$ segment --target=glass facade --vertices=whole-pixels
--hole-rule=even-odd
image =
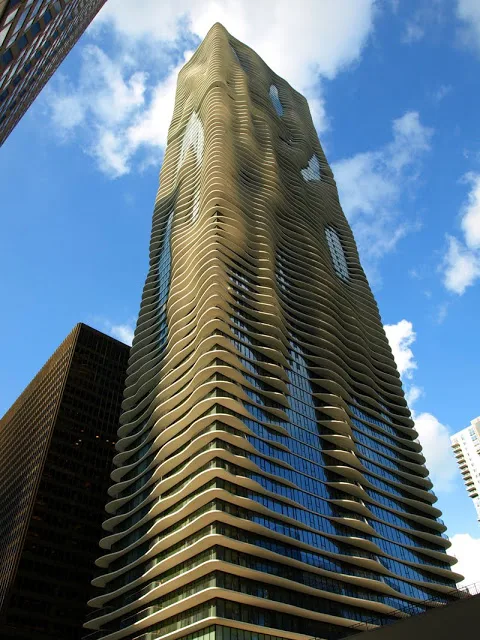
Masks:
[[[406,603],[421,613],[432,596],[448,601],[456,579],[428,475],[375,303],[360,266],[351,233],[337,202],[336,188],[303,100],[253,53],[216,24],[179,77],[179,88],[153,221],[150,271],[146,280],[130,363],[104,537],[97,596],[89,603],[96,609],[86,627],[101,637],[156,639],[184,628],[186,637],[257,640],[294,632],[321,638],[342,638],[360,621],[387,624]],[[284,140],[290,140],[296,152],[285,154]]]

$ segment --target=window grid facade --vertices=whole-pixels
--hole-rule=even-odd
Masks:
[[[8,0],[4,2],[0,1],[0,146],[6,139],[38,94],[105,2],[105,0]]]
[[[80,639],[86,612],[86,602],[90,593],[106,494],[108,485],[129,350],[127,346],[85,325],[78,325],[72,332],[0,421],[0,637],[4,640],[26,640],[34,637],[43,640]]]
[[[334,179],[317,138],[305,99],[276,76],[253,51],[230,36],[221,25],[215,25],[179,76],[177,96],[153,218],[150,263],[131,354],[104,535],[91,617],[86,624],[88,638],[156,640],[172,632],[174,637],[213,635],[250,639],[252,633],[287,638],[342,638],[360,621],[387,623],[405,602],[426,610],[423,601],[437,596],[447,602],[457,579],[436,500],[378,311],[359,262],[353,236],[340,207]],[[170,266],[159,275],[159,262],[168,249]],[[199,207],[193,216],[192,185],[199,189]],[[282,97],[281,112],[271,91],[272,85]]]

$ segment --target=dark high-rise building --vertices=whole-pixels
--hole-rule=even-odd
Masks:
[[[1,146],[43,87],[96,15],[106,0],[0,0],[0,144]]]
[[[130,359],[108,511],[96,585],[102,589],[90,604],[99,610],[86,626],[94,631],[91,637],[111,640],[204,639],[227,640],[335,638],[352,634],[351,626],[364,620],[379,626],[399,615],[399,607],[435,598],[448,600],[459,576],[450,569],[456,560],[447,554],[448,542],[395,363],[348,224],[341,209],[335,182],[314,128],[306,100],[274,73],[257,55],[216,24],[179,75],[175,104],[154,212],[148,273]]]
[[[127,346],[83,324],[78,324],[0,421],[0,639],[6,640],[75,640],[81,637],[95,565],[116,436],[129,350]]]

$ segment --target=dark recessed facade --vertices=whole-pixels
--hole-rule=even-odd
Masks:
[[[106,0],[0,0],[0,147],[49,79],[104,4]]]
[[[407,602],[422,611],[432,597],[448,602],[459,576],[450,569],[456,560],[445,552],[449,546],[422,452],[376,304],[362,268],[352,233],[341,209],[334,178],[316,134],[306,100],[272,70],[251,50],[216,24],[181,72],[153,219],[148,273],[129,364],[113,478],[97,579],[98,595],[89,603],[98,610],[86,624],[96,638],[112,640],[204,639],[229,640],[339,638],[352,634],[352,626],[367,619],[374,626],[389,622]]]
[[[75,640],[81,637],[98,548],[122,398],[129,347],[83,324],[78,324],[0,421],[0,639],[5,640]]]

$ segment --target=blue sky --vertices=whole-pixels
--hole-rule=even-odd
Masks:
[[[480,529],[449,450],[448,435],[468,425],[480,412],[478,315],[480,310],[480,2],[476,0],[297,0],[294,6],[286,0],[218,0],[162,2],[155,0],[110,0],[0,151],[4,221],[0,242],[0,293],[4,308],[0,323],[4,346],[0,382],[0,412],[6,410],[78,320],[128,340],[135,322],[147,267],[151,217],[161,161],[172,110],[176,73],[212,24],[220,20],[232,34],[257,50],[272,68],[308,97],[320,138],[335,173],[344,210],[353,227],[415,415],[442,510],[467,582],[480,580]]]

